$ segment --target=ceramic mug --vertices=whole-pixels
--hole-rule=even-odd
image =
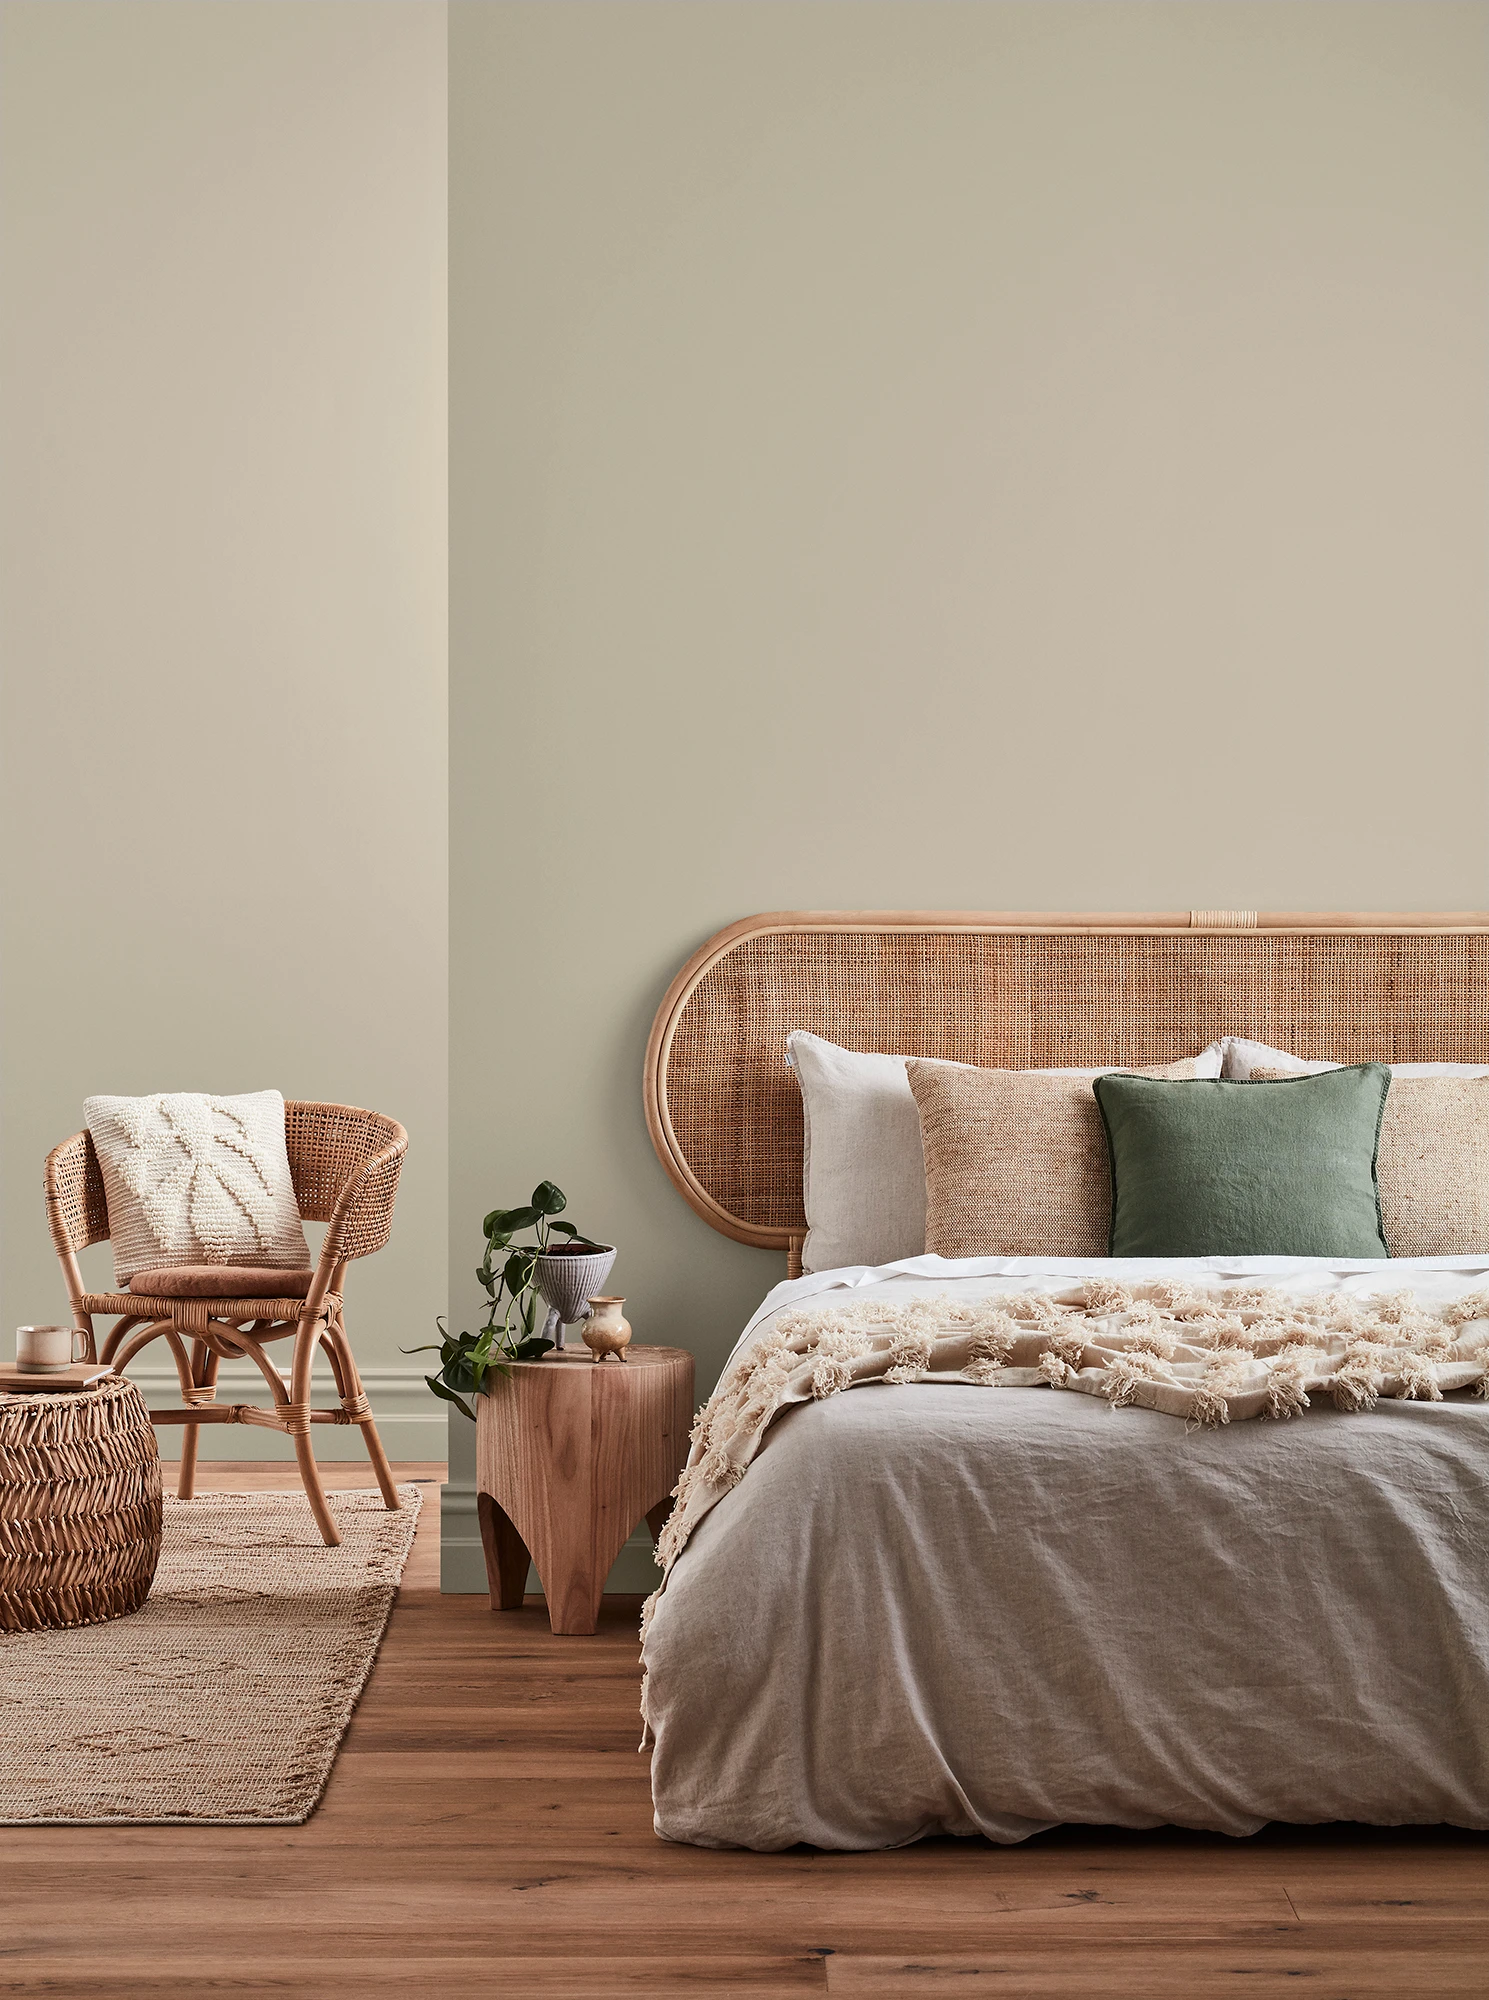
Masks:
[[[16,1356],[18,1369],[30,1372],[48,1372],[67,1368],[74,1360],[86,1360],[88,1352],[88,1335],[82,1329],[60,1326],[23,1326],[16,1329]],[[82,1343],[75,1353],[75,1343]]]

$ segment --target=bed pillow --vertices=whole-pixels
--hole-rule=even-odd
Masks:
[[[808,1230],[802,1251],[803,1271],[812,1272],[860,1264],[873,1266],[923,1254],[925,1247],[925,1178],[918,1111],[906,1079],[906,1059],[897,1055],[852,1052],[806,1031],[796,1030],[787,1037],[787,1057],[800,1087],[803,1110],[803,1198]]]
[[[919,1112],[906,1075],[906,1056],[851,1051],[806,1030],[794,1030],[787,1038],[787,1057],[800,1085],[803,1109],[803,1198],[808,1230],[802,1253],[803,1271],[816,1272],[852,1265],[877,1265],[923,1254],[926,1249],[926,1176]],[[1220,1076],[1223,1047],[1218,1040],[1194,1060],[1186,1074]],[[1016,1073],[1067,1075],[1089,1080],[1099,1069],[1078,1069]],[[942,1062],[940,1067],[956,1070],[975,1066]]]
[[[925,1248],[943,1256],[1016,1255],[1106,1256],[1110,1224],[1110,1175],[1100,1114],[1093,1093],[1093,1079],[1118,1072],[1022,1071],[977,1068],[925,1060],[910,1060],[907,1080],[919,1109],[926,1188]],[[1198,1059],[1133,1073],[1146,1078],[1194,1079]]]
[[[284,1100],[277,1090],[222,1097],[196,1093],[165,1093],[144,1097],[93,1096],[85,1100],[84,1113],[103,1175],[117,1283],[123,1287],[136,1271],[166,1267],[235,1264],[300,1270],[312,1264],[286,1155]]]
[[[1377,1152],[1391,1072],[1384,1064],[1363,1064],[1277,1081],[1213,1081],[1177,1084],[1119,1075],[1099,1076],[1092,1085],[1109,1144],[1112,1197],[1110,1255],[1117,1257],[1295,1256],[1372,1259],[1388,1256],[1377,1176]]]
[[[1271,1071],[1272,1076],[1319,1073],[1342,1065],[1328,1061],[1302,1059],[1286,1051],[1240,1037],[1226,1036],[1220,1045],[1223,1055],[1222,1077],[1245,1081],[1261,1070]],[[1452,1063],[1425,1062],[1390,1065],[1393,1078],[1421,1076],[1489,1077],[1489,1066]]]
[[[1392,1258],[1489,1255],[1489,1072],[1464,1075],[1429,1074],[1399,1066],[1393,1070],[1381,1128],[1377,1165],[1384,1236]],[[1259,1067],[1254,1073],[1258,1080],[1284,1080],[1289,1072]]]

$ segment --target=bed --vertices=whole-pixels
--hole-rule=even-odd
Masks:
[[[1364,1417],[1316,1397],[1290,1421],[1201,1425],[1091,1394],[989,1393],[973,1370],[865,1382],[851,1393],[784,1401],[758,1435],[745,1475],[696,1506],[645,1626],[645,1712],[658,1834],[707,1846],[874,1848],[944,1832],[1014,1842],[1060,1822],[1252,1831],[1268,1821],[1489,1824],[1489,1608],[1482,1578],[1489,1541],[1489,1406],[1466,1386],[1467,1363],[1438,1400],[1382,1400]],[[917,1300],[970,1325],[990,1297],[1022,1313],[1084,1311],[1087,1296],[1232,1298],[1257,1285],[1308,1314],[1393,1294],[1418,1315],[1440,1315],[1468,1353],[1489,1257],[1475,1252],[1372,1264],[1325,1259],[916,1258],[802,1274],[800,1095],[780,1055],[787,1031],[806,1028],[850,1047],[1010,1068],[1161,1064],[1228,1033],[1338,1062],[1489,1063],[1489,920],[1482,913],[1403,917],[1196,912],[1182,917],[776,914],[732,926],[697,952],[664,999],[648,1049],[645,1098],[658,1155],[690,1204],[730,1237],[787,1251],[792,1274],[765,1299],[735,1350],[740,1364],[822,1309],[914,1315]]]

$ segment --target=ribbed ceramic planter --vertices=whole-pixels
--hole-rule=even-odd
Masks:
[[[615,1246],[602,1246],[592,1251],[549,1251],[537,1256],[535,1274],[538,1291],[550,1308],[549,1322],[543,1331],[558,1347],[563,1347],[563,1328],[587,1317],[589,1297],[601,1294],[617,1254]]]

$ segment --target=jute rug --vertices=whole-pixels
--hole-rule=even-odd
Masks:
[[[163,1550],[152,1593],[141,1610],[111,1622],[73,1629],[0,1635],[0,1825],[201,1823],[291,1825],[304,1821],[320,1799],[352,1711],[374,1661],[412,1541],[421,1504],[416,1486],[399,1487],[402,1511],[388,1512],[375,1489],[329,1496],[343,1543],[325,1548],[302,1493],[215,1493],[185,1503],[166,1497]]]

